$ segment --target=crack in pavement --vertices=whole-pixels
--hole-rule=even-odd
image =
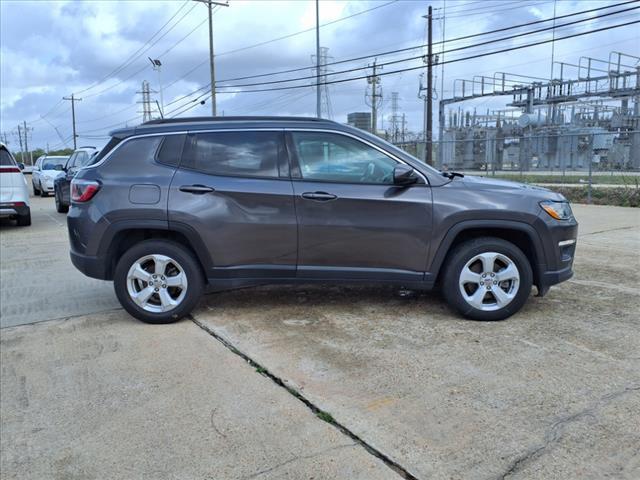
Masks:
[[[632,386],[603,396],[594,404],[576,413],[561,418],[552,425],[545,433],[542,444],[530,449],[511,462],[505,472],[495,477],[500,480],[503,480],[519,471],[528,462],[542,455],[547,448],[561,439],[565,425],[587,417],[596,419],[596,411],[612,401],[630,392],[640,391],[640,386]]]
[[[579,238],[587,236],[593,235],[610,232],[612,231],[625,230],[636,228],[638,227],[637,225],[633,225],[631,226],[619,227],[592,232],[580,234]]]
[[[82,313],[70,315],[47,319],[41,320],[36,320],[31,322],[18,324],[19,325],[8,325],[0,328],[0,330],[6,330],[23,327],[28,327],[45,323],[57,321],[64,321],[87,316],[92,315],[97,315],[109,313],[121,310],[124,311],[122,307],[114,307],[107,309],[101,310],[94,312]]]
[[[297,390],[286,383],[286,381],[272,373],[266,368],[253,359],[247,354],[241,351],[229,341],[209,327],[197,319],[191,314],[185,316],[203,330],[221,343],[232,352],[239,356],[255,369],[260,374],[270,379],[278,386],[283,388],[293,396],[304,404],[320,419],[328,423],[353,440],[355,444],[362,446],[368,453],[378,458],[392,470],[406,480],[420,480],[416,476],[411,473],[404,467],[379,450],[374,447],[345,426],[334,419],[331,414],[323,410],[313,403]]]
[[[358,444],[354,443],[351,443],[327,448],[321,451],[311,454],[300,456],[296,456],[285,461],[268,468],[259,471],[248,476],[241,477],[244,480],[248,480],[256,478],[264,474],[269,473],[295,461],[308,459],[316,457],[324,454],[331,451],[354,446]]]

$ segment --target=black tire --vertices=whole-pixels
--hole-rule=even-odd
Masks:
[[[17,226],[30,226],[31,224],[31,218],[30,211],[29,209],[26,213],[21,215],[17,216]]]
[[[134,317],[146,323],[157,324],[164,324],[176,322],[189,313],[195,308],[201,297],[204,287],[204,277],[200,266],[196,258],[188,249],[177,243],[169,240],[145,240],[135,245],[125,252],[119,260],[116,267],[114,277],[114,286],[115,292],[123,308]],[[185,296],[177,306],[169,311],[160,313],[150,312],[137,305],[129,295],[127,285],[127,276],[130,268],[140,258],[154,254],[167,256],[178,262],[186,275],[188,285]]]
[[[506,319],[520,310],[530,296],[533,279],[532,269],[529,260],[517,246],[507,241],[493,237],[480,237],[460,244],[451,252],[446,263],[442,285],[442,292],[448,304],[465,317],[473,320],[488,321],[493,321]],[[477,255],[488,252],[495,252],[507,257],[516,265],[520,277],[515,296],[507,305],[499,309],[487,311],[476,308],[465,300],[460,290],[459,278],[465,265]],[[494,297],[489,293],[489,300]]]
[[[41,189],[40,192],[40,196],[43,198],[48,197],[48,193],[43,189]]]
[[[32,182],[33,190],[34,197],[35,196],[40,195],[41,191],[38,189],[36,187],[34,182]]]
[[[69,206],[62,203],[61,195],[59,190],[55,189],[54,193],[55,197],[55,201],[56,211],[59,213],[67,213],[69,210]]]

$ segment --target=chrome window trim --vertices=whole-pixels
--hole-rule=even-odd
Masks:
[[[375,149],[399,163],[411,167],[422,179],[425,185],[429,186],[430,184],[426,176],[420,171],[395,155],[372,143],[365,139],[351,133],[334,129],[324,128],[284,127],[246,127],[242,128],[223,128],[205,129],[158,132],[146,134],[135,134],[126,138],[102,159],[98,163],[88,166],[82,168],[87,169],[99,167],[103,164],[117,151],[125,144],[131,140],[148,137],[188,134],[193,133],[207,133],[226,132],[233,131],[237,132],[266,131],[277,131],[290,132],[301,131],[331,133],[348,137],[356,140]]]
[[[125,144],[130,141],[136,139],[148,137],[163,136],[184,134],[188,134],[188,131],[173,131],[169,132],[159,132],[147,134],[133,135],[126,138],[121,142],[114,148],[104,157],[98,162],[94,164],[83,167],[81,169],[90,169],[98,167],[105,163],[109,158]]]

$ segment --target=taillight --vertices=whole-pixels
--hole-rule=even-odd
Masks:
[[[93,198],[100,188],[100,183],[96,181],[81,180],[73,179],[70,186],[71,193],[71,197],[72,201],[81,203],[86,202]]]
[[[1,167],[0,169],[0,173],[21,173],[21,171],[18,167],[14,167],[10,166],[11,167]]]

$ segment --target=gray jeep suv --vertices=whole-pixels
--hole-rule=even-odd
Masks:
[[[71,207],[68,219],[72,261],[79,270],[91,277],[112,280],[121,305],[132,315],[149,323],[168,323],[187,315],[196,305],[207,283],[218,289],[267,283],[352,282],[383,282],[420,290],[439,286],[449,304],[468,319],[501,320],[520,310],[535,284],[541,296],[553,285],[571,277],[578,226],[567,201],[557,193],[516,183],[439,172],[383,140],[355,128],[316,118],[252,117],[205,117],[153,121],[112,132],[110,141],[89,166],[79,171],[71,183]]]

